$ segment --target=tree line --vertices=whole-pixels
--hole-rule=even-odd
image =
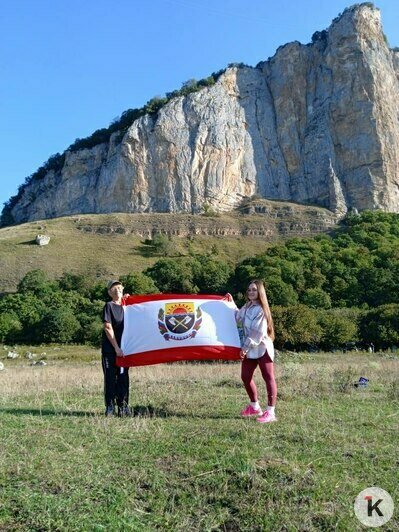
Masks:
[[[129,294],[167,293],[231,293],[239,306],[244,303],[246,286],[251,279],[260,278],[265,283],[275,323],[277,347],[285,349],[339,349],[357,344],[364,347],[373,344],[377,350],[399,345],[399,217],[395,214],[379,212],[365,212],[361,215],[349,215],[333,235],[320,235],[313,238],[296,238],[272,245],[264,252],[234,264],[221,260],[212,248],[207,255],[199,255],[192,252],[187,256],[162,258],[142,272],[133,272],[120,278]],[[107,295],[104,281],[94,281],[87,276],[65,273],[59,280],[50,280],[42,270],[32,270],[20,282],[16,292],[3,295],[0,299],[0,341],[10,343],[74,342],[98,344],[102,327],[101,310]]]

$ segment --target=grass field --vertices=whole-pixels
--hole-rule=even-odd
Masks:
[[[247,402],[239,377],[239,363],[179,364],[131,368],[131,402],[136,416],[129,418],[105,418],[103,414],[101,369],[97,352],[87,347],[46,347],[36,352],[46,351],[47,366],[30,366],[27,359],[2,360],[7,368],[0,373],[0,424],[1,482],[0,531],[147,531],[155,530],[198,531],[263,531],[364,530],[353,513],[354,498],[369,485],[382,487],[397,501],[399,373],[397,357],[385,354],[280,354],[276,361],[279,395],[277,424],[263,425],[239,417],[240,410]],[[399,530],[398,507],[384,530]],[[364,375],[371,380],[367,389],[356,389],[352,384]],[[264,406],[265,391],[258,374],[257,380]]]

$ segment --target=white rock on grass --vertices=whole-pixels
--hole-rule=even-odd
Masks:
[[[7,355],[7,358],[10,359],[15,359],[19,357],[19,354],[15,352],[11,351],[9,351]]]
[[[4,364],[1,362],[0,363],[0,371],[3,371],[5,368]]]
[[[50,238],[48,235],[37,235],[35,240],[38,245],[40,246],[44,246],[49,244]]]

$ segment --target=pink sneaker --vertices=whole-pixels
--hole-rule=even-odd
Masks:
[[[260,408],[256,409],[250,405],[248,405],[245,409],[241,411],[241,415],[242,417],[261,416],[263,413],[261,409]]]
[[[257,422],[264,423],[268,423],[272,422],[277,421],[277,419],[275,415],[270,413],[269,411],[265,411],[261,416],[256,419]]]

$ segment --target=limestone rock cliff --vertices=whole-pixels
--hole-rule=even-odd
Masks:
[[[27,185],[11,212],[16,223],[79,213],[138,212],[200,212],[206,203],[217,211],[228,211],[239,205],[244,198],[257,194],[262,197],[323,206],[342,216],[349,208],[399,211],[399,54],[388,48],[382,29],[379,10],[364,4],[349,8],[333,22],[329,29],[315,34],[310,45],[294,42],[280,47],[274,56],[256,67],[228,68],[215,85],[187,96],[174,98],[154,116],[145,115],[134,122],[123,137],[113,134],[109,143],[76,152],[67,152],[63,168]]]

